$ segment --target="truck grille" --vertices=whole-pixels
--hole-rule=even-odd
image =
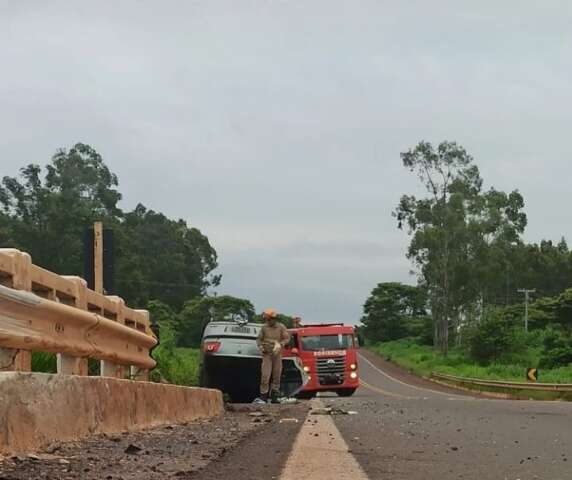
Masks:
[[[345,363],[345,357],[335,357],[331,358],[317,358],[317,374],[320,384],[324,385],[341,384],[344,382]]]

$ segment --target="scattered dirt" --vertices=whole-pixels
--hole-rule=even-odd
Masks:
[[[273,406],[232,405],[230,411],[218,418],[179,425],[171,425],[139,432],[98,436],[85,441],[52,445],[46,451],[0,459],[0,480],[103,480],[149,480],[171,478],[181,479],[202,477],[199,472],[213,462],[219,462],[237,446],[253,435],[259,436],[263,431],[284,427],[278,423],[281,418],[302,415],[308,407],[303,405]]]

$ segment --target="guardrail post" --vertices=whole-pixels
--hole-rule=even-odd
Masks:
[[[14,371],[31,372],[31,352],[23,350],[10,349],[6,348],[0,348],[0,371]]]
[[[130,369],[130,377],[132,380],[143,381],[149,381],[149,370],[143,369],[140,368],[135,366],[131,366]]]
[[[100,363],[100,376],[116,378],[125,378],[125,373],[124,366],[109,361],[103,360]]]
[[[69,356],[64,354],[57,354],[57,370],[58,374],[69,375],[75,375],[88,376],[88,362],[86,358],[82,358]]]
[[[18,290],[31,291],[32,287],[30,272],[32,261],[29,254],[13,249],[5,249],[2,251],[13,258],[13,267],[11,287]],[[0,348],[0,371],[16,371],[31,372],[31,352],[24,350]]]
[[[89,374],[88,369],[88,358],[75,357],[60,353],[57,353],[57,373],[65,375],[75,375],[86,376]],[[80,277],[70,276],[62,276],[75,284],[75,290],[74,294],[75,300],[75,307],[83,310],[87,310],[87,296],[86,292],[87,288],[87,282]]]

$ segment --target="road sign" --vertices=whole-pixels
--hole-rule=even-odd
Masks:
[[[538,370],[535,368],[528,368],[527,371],[527,380],[529,381],[536,382],[538,379]]]

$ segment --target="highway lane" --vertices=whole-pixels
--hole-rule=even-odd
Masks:
[[[365,385],[351,398],[340,398],[332,394],[321,396],[319,400],[291,406],[235,406],[221,418],[180,426],[171,426],[109,438],[105,436],[59,448],[52,459],[29,458],[0,461],[0,479],[86,480],[99,478],[151,480],[160,478],[258,480],[332,480],[517,480],[572,480],[572,403],[499,400],[473,396],[428,382],[407,373],[367,351],[362,351],[358,370]],[[309,408],[321,408],[324,404],[356,411],[356,415],[313,415]],[[141,449],[137,454],[127,453],[131,444]],[[253,411],[265,413],[261,416],[249,414]]]
[[[563,402],[517,401],[489,399],[471,396],[425,382],[398,370],[369,352],[362,352],[360,360],[360,374],[365,384],[352,399],[324,398],[325,403],[358,411],[359,415],[335,416],[335,423],[356,459],[370,479],[406,480],[448,479],[572,480],[572,404]]]

